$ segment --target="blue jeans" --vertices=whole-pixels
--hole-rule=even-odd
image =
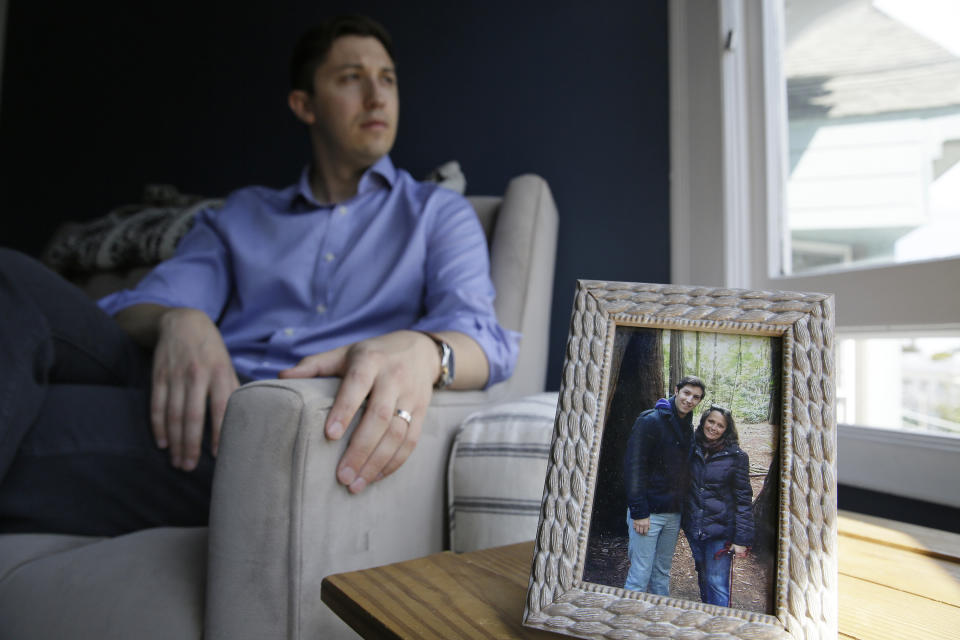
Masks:
[[[624,588],[661,595],[669,595],[670,572],[680,526],[681,513],[662,513],[650,515],[650,528],[646,535],[640,536],[633,528],[633,522],[628,509],[627,514],[627,522],[629,534],[629,551],[630,565]]]
[[[155,446],[150,425],[151,354],[140,347],[84,293],[28,256],[0,247],[0,481],[0,532],[46,532],[109,536],[154,526],[199,526],[207,523],[214,462],[206,435],[198,468],[189,473],[172,468],[168,454]]]
[[[726,544],[724,540],[718,539],[699,541],[687,537],[694,560],[697,572],[701,601],[705,603],[730,607],[732,555],[727,552],[722,552]]]

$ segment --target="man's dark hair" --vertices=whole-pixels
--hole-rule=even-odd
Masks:
[[[291,88],[313,93],[313,77],[316,70],[324,61],[335,40],[340,37],[352,35],[376,38],[383,45],[391,59],[395,60],[392,40],[387,30],[379,23],[368,17],[360,15],[347,15],[328,18],[303,33],[294,47],[289,66]]]
[[[711,412],[718,412],[724,417],[726,424],[726,428],[720,439],[724,446],[739,443],[739,438],[734,419],[731,412],[727,409],[714,405],[712,405],[701,414],[699,424],[695,433],[705,438],[704,432],[704,428],[707,418]]]
[[[685,386],[698,386],[704,395],[706,392],[706,387],[704,381],[699,377],[692,375],[681,377],[676,386],[676,390],[677,392]]]

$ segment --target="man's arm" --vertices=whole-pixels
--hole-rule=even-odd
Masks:
[[[154,438],[159,448],[169,448],[172,466],[188,471],[194,470],[199,459],[208,397],[211,417],[211,447],[215,456],[218,448],[220,431],[229,395],[240,385],[219,330],[205,313],[195,309],[170,307],[154,304],[138,304],[119,311],[115,317],[119,325],[144,347],[154,349],[150,415]]]
[[[206,209],[198,213],[191,229],[179,242],[175,256],[159,264],[132,290],[120,291],[101,299],[99,303],[141,345],[154,351],[151,403],[151,423],[157,446],[169,449],[173,466],[186,470],[193,470],[199,458],[206,407],[209,398],[212,433],[211,448],[216,454],[227,398],[239,384],[219,331],[210,318],[218,316],[226,303],[232,280],[226,246],[216,221],[222,212],[231,212],[231,202],[239,201],[243,207],[242,198],[234,194],[220,210]]]
[[[651,447],[649,441],[649,426],[646,419],[641,416],[635,422],[630,435],[624,460],[624,482],[628,506],[634,529],[639,535],[646,535],[650,527],[649,515],[649,508],[646,497],[646,489],[648,473],[648,459]]]
[[[340,439],[366,399],[366,406],[337,469],[337,479],[355,493],[397,470],[405,462],[417,444],[434,385],[440,375],[440,356],[436,343],[421,331],[428,331],[446,341],[454,351],[455,367],[451,389],[479,389],[510,374],[516,355],[516,337],[500,328],[492,308],[493,292],[486,241],[474,211],[462,197],[443,191],[434,193],[439,202],[434,210],[425,266],[427,277],[424,299],[425,315],[409,330],[396,331],[302,359],[298,365],[279,374],[282,379],[340,375],[343,380],[325,424],[325,433],[329,439]],[[411,414],[410,423],[396,414],[399,409]]]
[[[366,398],[367,406],[337,470],[338,480],[355,493],[397,470],[407,459],[417,444],[434,384],[440,375],[440,357],[435,342],[419,331],[397,331],[305,358],[296,366],[280,373],[280,378],[306,378],[322,376],[340,376],[343,380],[325,424],[327,438],[335,440],[341,437]],[[472,338],[457,332],[437,332],[438,336],[449,343],[455,354],[455,376],[450,388],[459,389],[481,388],[486,384],[489,368],[484,352]],[[396,415],[397,410],[408,411],[412,417],[409,424]]]
[[[490,278],[489,255],[483,231],[471,206],[463,197],[441,189],[432,194],[426,215],[431,217],[425,266],[424,316],[408,330],[397,331],[305,358],[296,366],[279,374],[282,378],[340,375],[343,381],[325,425],[327,437],[334,439],[341,437],[366,397],[366,407],[337,470],[338,480],[355,493],[399,468],[415,447],[440,369],[440,357],[436,344],[421,331],[427,331],[448,341],[455,354],[455,375],[451,389],[479,389],[510,375],[516,358],[518,336],[499,327],[493,308],[494,291]],[[411,413],[410,424],[395,414],[399,409]]]

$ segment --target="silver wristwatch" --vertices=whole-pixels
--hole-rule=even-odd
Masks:
[[[453,350],[447,342],[435,335],[428,332],[422,332],[427,336],[433,340],[437,346],[440,357],[440,373],[434,384],[434,389],[440,390],[449,387],[453,381],[455,373],[455,363]]]

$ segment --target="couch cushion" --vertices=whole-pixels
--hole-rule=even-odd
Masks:
[[[156,528],[114,538],[93,538],[40,534],[9,534],[0,536],[0,637],[10,640],[60,638],[130,639],[201,638],[204,605],[207,530],[203,528]]]
[[[533,395],[516,401],[496,405],[467,417],[455,439],[448,471],[448,500],[451,549],[456,552],[464,552],[529,540],[535,537],[538,524],[557,403],[557,394],[552,392]]]

